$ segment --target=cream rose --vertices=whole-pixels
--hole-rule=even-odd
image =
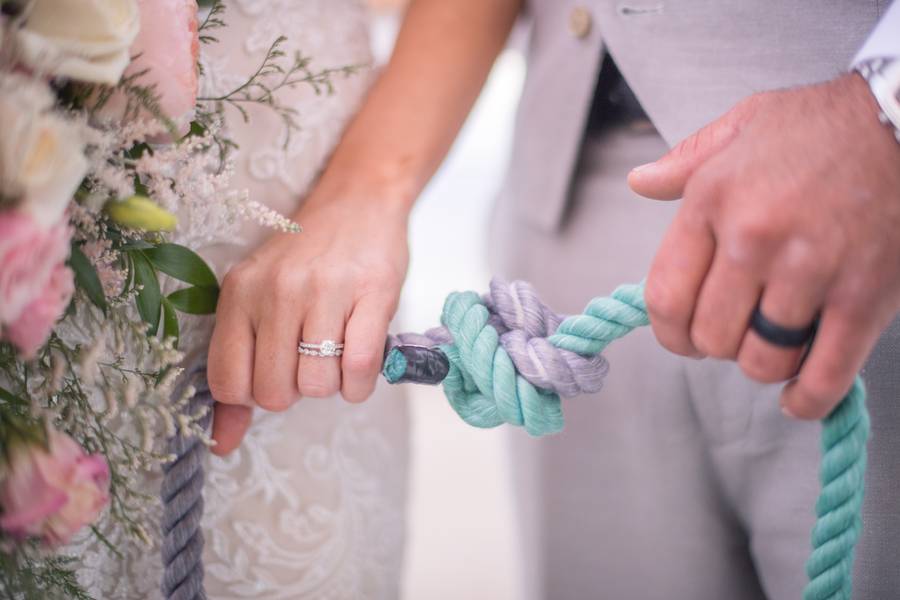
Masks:
[[[17,32],[17,43],[23,62],[36,70],[81,81],[116,85],[130,61],[129,50],[140,28],[140,21],[137,0],[34,0],[22,27]]]
[[[52,110],[52,96],[42,85],[19,75],[0,77],[0,139],[0,196],[31,216],[41,227],[48,227],[58,222],[89,168],[77,127]]]

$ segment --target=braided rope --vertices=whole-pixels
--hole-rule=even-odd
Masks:
[[[449,372],[444,382],[444,391],[452,407],[466,423],[480,427],[494,427],[504,423],[523,427],[534,436],[561,431],[563,420],[559,396],[553,390],[570,389],[573,380],[563,364],[562,353],[575,353],[585,360],[596,358],[609,343],[648,323],[643,284],[619,286],[610,297],[593,298],[582,313],[560,320],[548,308],[536,305],[529,285],[493,282],[490,295],[483,299],[473,292],[453,293],[446,300],[442,316],[444,328],[416,337],[406,334],[397,337],[391,344],[414,339],[421,345],[434,340],[449,360]],[[821,491],[815,507],[817,519],[812,535],[812,551],[806,566],[809,581],[804,592],[804,600],[842,600],[851,598],[854,548],[861,532],[861,513],[869,422],[862,380],[857,377],[850,392],[822,423]],[[529,349],[551,346],[560,351],[555,354],[520,353],[523,342]],[[528,314],[540,323],[522,316],[521,306],[529,306]],[[553,333],[545,326],[554,321],[560,324]],[[588,389],[599,389],[599,382],[593,379]],[[516,341],[511,345],[501,343],[503,339]]]
[[[207,446],[195,435],[183,435],[181,431],[168,441],[168,452],[176,457],[174,461],[164,466],[164,476],[161,488],[163,511],[161,526],[163,537],[161,551],[164,568],[163,580],[161,584],[163,596],[168,600],[206,600],[202,555],[204,540],[200,523],[203,513],[204,461],[208,451]],[[204,415],[197,425],[207,430],[211,422],[213,401],[204,377],[200,377],[198,383],[200,387],[190,401],[187,409],[190,414],[197,414],[202,410]]]
[[[597,352],[590,355],[552,344],[549,337],[558,330],[563,317],[555,313],[542,302],[533,286],[525,282],[517,281],[510,283],[495,278],[491,283],[490,292],[480,299],[488,311],[488,323],[499,335],[499,343],[512,361],[518,373],[538,388],[566,397],[599,391],[608,370],[608,362]],[[391,336],[388,342],[389,349],[401,346],[419,346],[432,347],[450,344],[455,337],[446,325],[431,329],[424,334],[406,333]],[[397,382],[401,375],[385,372],[388,382]],[[392,366],[389,356],[386,367],[389,371]],[[514,418],[510,423],[523,425]],[[471,318],[479,320],[474,312]],[[465,318],[458,314],[457,319]]]
[[[491,283],[491,293],[483,298],[473,292],[453,293],[447,298],[442,315],[443,327],[420,334],[402,334],[389,339],[389,346],[408,344],[439,347],[450,362],[443,389],[452,407],[469,425],[492,428],[505,423],[524,427],[532,436],[558,432],[564,427],[560,396],[599,390],[608,367],[600,355],[609,343],[649,323],[643,296],[644,284],[619,286],[610,297],[595,297],[581,314],[562,319],[541,303],[532,287],[519,281],[510,285],[498,280]],[[861,513],[869,422],[862,381],[857,377],[850,392],[823,422],[822,438],[821,491],[816,504],[817,521],[812,533],[812,552],[806,566],[809,581],[804,592],[804,600],[843,600],[851,598],[854,548],[861,532]],[[205,600],[202,559],[203,535],[199,526],[203,510],[202,492],[206,447],[199,438],[179,435],[170,440],[169,450],[177,459],[166,467],[161,493],[164,503],[162,552],[165,571],[162,587],[166,600]],[[201,427],[209,427],[213,399],[205,386],[191,399],[189,411],[206,410]],[[386,375],[391,369],[389,354],[385,369]]]

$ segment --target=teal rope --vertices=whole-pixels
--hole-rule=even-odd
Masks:
[[[849,393],[829,416],[824,419],[821,439],[822,459],[820,470],[821,491],[815,507],[817,518],[812,534],[813,551],[805,566],[809,581],[804,591],[804,600],[846,600],[851,598],[854,549],[862,529],[861,510],[864,492],[864,479],[866,464],[866,444],[870,431],[870,420],[865,404],[866,394],[862,380],[857,376]]]
[[[500,344],[498,331],[489,324],[490,311],[481,297],[473,292],[451,293],[444,306],[442,322],[452,336],[452,343],[439,346],[449,359],[450,367],[443,389],[451,405],[465,422],[476,427],[495,427],[504,423],[524,427],[528,433],[536,436],[559,432],[564,424],[559,396],[536,387],[517,373],[512,360]],[[812,551],[806,566],[809,581],[804,592],[804,600],[845,600],[851,597],[854,548],[861,532],[861,517],[866,459],[866,443],[870,428],[865,402],[866,395],[861,379],[857,377],[851,390],[834,411],[823,420],[822,436],[821,491],[815,507],[817,521],[812,533]],[[592,299],[582,314],[567,317],[548,340],[555,346],[584,355],[599,354],[609,343],[648,323],[643,284],[619,286],[611,296]]]
[[[559,396],[539,389],[518,374],[510,357],[500,344],[498,332],[488,324],[489,312],[475,292],[452,293],[446,301],[441,321],[452,334],[454,343],[440,346],[450,360],[450,370],[444,381],[444,391],[451,405],[465,422],[476,427],[489,428],[506,423],[517,426],[524,426],[527,432],[536,436],[559,432],[564,425]]]

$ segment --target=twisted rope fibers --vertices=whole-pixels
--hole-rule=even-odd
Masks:
[[[533,436],[559,432],[564,427],[560,397],[599,391],[609,366],[600,354],[609,343],[648,323],[643,284],[619,286],[609,297],[594,298],[581,314],[562,318],[544,305],[528,283],[493,280],[490,293],[483,298],[472,292],[453,293],[447,298],[442,315],[442,326],[421,334],[402,334],[390,337],[384,372],[388,381],[397,382],[405,369],[404,345],[440,349],[449,364],[443,383],[448,402],[466,423],[478,427],[495,427],[504,423],[523,427]],[[846,600],[851,597],[854,548],[860,535],[867,439],[870,428],[863,382],[857,377],[850,392],[822,423],[821,491],[815,507],[817,520],[812,533],[812,551],[805,567],[809,581],[804,591],[804,600]],[[167,600],[205,600],[202,559],[203,537],[200,527],[206,446],[198,438],[179,435],[170,440],[169,450],[177,459],[166,466],[161,493],[164,507],[162,552],[165,569],[162,587]],[[213,401],[205,381],[190,402],[189,411],[212,407]],[[208,410],[201,427],[208,427],[213,413]]]
[[[448,401],[465,422],[478,427],[494,427],[503,423],[524,427],[532,436],[559,432],[564,424],[558,392],[564,395],[598,390],[605,374],[605,362],[597,366],[601,375],[579,388],[568,366],[575,363],[572,353],[587,361],[597,357],[609,343],[649,323],[644,297],[644,284],[619,286],[610,297],[593,298],[582,313],[562,319],[545,307],[535,305],[537,296],[528,284],[494,281],[489,295],[483,298],[472,292],[454,293],[447,298],[442,315],[443,327],[414,338],[407,333],[390,340],[391,347],[409,340],[425,346],[430,341],[446,355],[450,366],[443,384]],[[808,583],[804,591],[804,600],[845,600],[851,598],[854,549],[860,535],[867,439],[871,430],[862,380],[857,376],[849,393],[822,423],[820,480],[821,489],[815,508],[817,520],[812,533],[812,551],[806,566]],[[386,372],[398,355],[395,346],[386,359]],[[554,347],[559,353],[549,352],[544,344]]]
[[[160,492],[163,505],[163,513],[161,522],[162,538],[161,553],[164,569],[161,585],[164,598],[168,600],[206,600],[202,555],[204,539],[200,524],[203,513],[204,462],[208,453],[208,448],[196,435],[184,434],[180,431],[168,441],[168,452],[176,457],[174,461],[165,465],[163,469],[164,474]],[[192,373],[188,380],[196,379],[197,390],[188,404],[187,412],[193,415],[204,409],[205,414],[198,424],[202,429],[209,429],[212,418],[212,407],[214,402],[202,371]]]

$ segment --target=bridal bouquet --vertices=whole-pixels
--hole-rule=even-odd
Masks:
[[[148,540],[148,498],[133,484],[140,474],[169,460],[162,442],[177,432],[206,437],[196,424],[204,415],[185,413],[192,389],[175,389],[183,356],[178,347],[184,316],[213,313],[219,288],[214,273],[194,250],[228,232],[244,217],[290,232],[299,227],[230,187],[233,142],[225,134],[223,112],[230,106],[244,114],[247,103],[261,103],[280,113],[288,129],[296,127],[293,110],[277,103],[276,90],[302,83],[329,90],[331,75],[351,68],[312,72],[305,57],[285,57],[277,39],[255,74],[229,94],[198,98],[200,44],[215,41],[211,30],[224,26],[222,4],[198,7],[197,0],[0,0],[0,449],[0,588],[10,597],[88,597],[78,583],[71,559],[53,552],[87,527],[106,544],[97,520],[109,519],[135,541]]]

